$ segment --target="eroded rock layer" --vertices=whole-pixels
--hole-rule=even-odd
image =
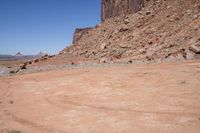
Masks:
[[[90,30],[93,28],[89,27],[87,28],[77,28],[74,33],[73,36],[73,44],[74,44],[85,34]]]
[[[103,21],[109,18],[117,16],[124,15],[136,12],[140,10],[144,6],[145,0],[102,0],[102,15],[101,17],[102,21]]]

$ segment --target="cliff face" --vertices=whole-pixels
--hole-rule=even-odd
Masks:
[[[122,15],[126,15],[132,13],[137,12],[144,6],[145,0],[102,0],[102,12],[101,17],[102,21],[103,21],[109,18]]]
[[[85,34],[90,30],[93,28],[90,27],[88,28],[78,28],[76,29],[74,34],[73,35],[73,44],[74,44]]]

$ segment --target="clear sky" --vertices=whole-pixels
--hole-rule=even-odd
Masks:
[[[80,28],[94,26],[100,22],[100,4],[101,0],[0,0],[0,54],[15,54],[19,51],[23,54],[36,54],[40,52],[40,51],[50,53],[48,54],[53,54],[57,53],[67,46],[71,45],[73,33],[76,28]]]

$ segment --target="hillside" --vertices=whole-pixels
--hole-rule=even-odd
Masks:
[[[199,55],[192,50],[191,45],[195,45],[196,49],[200,43],[200,1],[198,0],[152,0],[147,3],[146,7],[137,13],[108,19],[100,24],[97,25],[96,28],[91,29],[84,33],[81,37],[76,43],[60,52],[60,54],[50,62],[80,63],[85,62],[136,62],[153,61],[176,60],[183,60],[199,58]]]

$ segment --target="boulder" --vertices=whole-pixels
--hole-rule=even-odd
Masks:
[[[119,43],[119,46],[122,48],[130,48],[131,46],[129,44],[125,43]]]
[[[130,22],[128,18],[126,18],[122,21],[124,21],[124,24],[129,24]]]
[[[27,69],[27,64],[24,64],[19,68],[23,69]]]
[[[34,61],[35,63],[39,62],[39,59],[35,59]]]
[[[196,54],[191,51],[187,50],[186,53],[186,59],[189,60],[194,59],[195,55]]]
[[[102,58],[101,58],[99,62],[100,62],[100,64],[108,63],[109,62],[108,58],[104,57]]]
[[[102,50],[105,49],[107,44],[106,43],[102,43],[100,46],[100,47]]]
[[[129,27],[127,25],[123,25],[119,30],[119,32],[124,32],[129,30]]]
[[[31,66],[32,62],[33,61],[28,61],[28,65],[29,63]]]
[[[11,74],[15,74],[17,72],[15,70],[11,70],[10,73]]]
[[[150,15],[151,13],[152,12],[148,11],[147,10],[146,15]]]
[[[198,44],[194,44],[190,46],[189,49],[191,51],[195,53],[196,54],[200,54],[200,46]]]

